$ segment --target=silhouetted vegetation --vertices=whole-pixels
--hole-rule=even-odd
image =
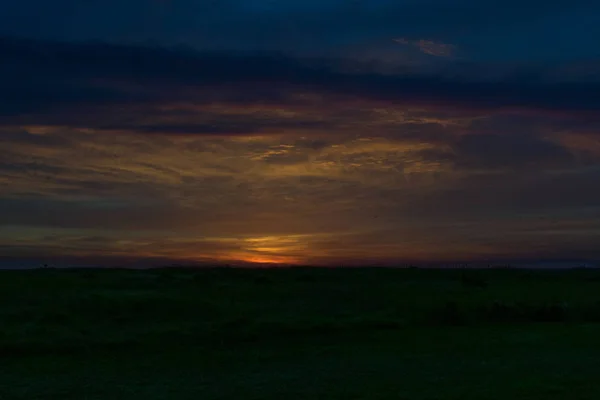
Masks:
[[[277,270],[192,269],[122,270],[65,270],[5,271],[0,286],[2,336],[0,340],[0,352],[22,344],[33,350],[35,344],[49,344],[66,347],[116,344],[141,340],[162,340],[167,337],[183,340],[235,340],[250,337],[272,338],[287,335],[400,328],[410,326],[438,326],[504,324],[526,324],[542,322],[593,323],[600,321],[600,281],[594,279],[600,271],[542,271],[466,270],[318,269],[302,269]]]
[[[370,360],[366,347],[374,345],[374,337],[382,345],[381,352],[402,351],[405,357],[413,357],[403,343],[410,343],[432,358],[449,350],[442,343],[461,332],[454,340],[465,344],[461,351],[469,353],[471,344],[481,351],[494,352],[482,339],[482,331],[489,338],[515,331],[536,332],[536,343],[551,343],[567,353],[572,339],[544,338],[557,332],[577,332],[590,338],[600,332],[600,270],[549,271],[499,270],[343,269],[199,269],[167,268],[151,270],[70,270],[2,271],[0,282],[0,356],[16,368],[29,360],[52,360],[67,363],[70,358],[84,357],[98,360],[130,354],[130,360],[156,353],[156,358],[194,354],[193,368],[199,368],[209,357],[222,357],[234,348],[243,355],[258,349],[277,349],[282,353],[298,347],[308,352],[333,351],[338,348],[365,348],[364,360]],[[505,352],[515,356],[520,339],[501,337]],[[230,397],[219,397],[216,390],[211,398],[240,398],[242,392],[232,393]],[[441,343],[434,346],[431,341],[434,335]],[[411,360],[426,369],[432,366]]]

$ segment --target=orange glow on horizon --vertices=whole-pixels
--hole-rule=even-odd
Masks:
[[[222,261],[231,262],[238,262],[256,264],[288,265],[296,265],[301,263],[300,259],[292,256],[274,255],[251,254],[245,253],[235,253],[218,258]]]
[[[281,256],[277,257],[255,256],[251,256],[241,259],[241,261],[252,263],[263,264],[295,264],[296,260],[292,258],[288,257]]]

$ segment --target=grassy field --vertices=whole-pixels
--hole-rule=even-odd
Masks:
[[[329,269],[222,269],[90,270],[0,271],[0,400],[29,399],[291,399],[600,399],[600,270],[507,270]]]

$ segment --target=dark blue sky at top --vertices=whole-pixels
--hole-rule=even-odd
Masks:
[[[569,61],[596,57],[600,55],[597,39],[600,35],[600,3],[588,0],[521,1],[517,0],[470,1],[464,0],[296,0],[283,1],[263,0],[85,0],[20,0],[0,3],[0,30],[3,34],[46,39],[123,42],[149,42],[163,45],[184,44],[199,48],[240,49],[265,49],[307,53],[314,52],[351,53],[365,47],[385,46],[390,38],[427,39],[457,45],[459,55],[467,59],[521,62]]]
[[[176,80],[179,85],[267,79],[272,82],[327,86],[328,90],[397,101],[403,98],[442,101],[479,107],[488,104],[594,111],[598,105],[596,91],[587,89],[597,87],[600,55],[600,3],[585,0],[535,1],[403,0],[312,0],[308,1],[238,0],[172,0],[90,1],[60,0],[54,1],[25,0],[0,3],[0,32],[5,38],[0,44],[4,64],[0,65],[3,106],[0,115],[36,109],[39,104],[129,100],[168,96],[160,82]],[[347,80],[344,74],[314,65],[308,67],[300,61],[307,56],[317,56],[330,61],[356,59],[367,74]],[[157,89],[152,93],[132,93],[130,89],[114,88],[114,82],[100,85],[88,82],[96,77],[142,81]],[[451,52],[440,57],[420,51],[418,41],[432,42],[434,53],[442,46],[451,46]],[[369,60],[395,65],[394,76],[381,76],[369,66]],[[166,52],[162,50],[181,47],[199,52]],[[260,97],[267,94],[246,91],[241,96]],[[289,59],[269,56],[269,52],[282,54]],[[255,59],[229,57],[240,53]]]

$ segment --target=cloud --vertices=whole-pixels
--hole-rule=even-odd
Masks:
[[[34,142],[14,151],[28,152],[36,164],[0,168],[0,181],[7,176],[0,201],[0,223],[6,232],[0,254],[55,257],[63,254],[101,260],[101,255],[125,258],[134,252],[140,259],[183,260],[272,260],[323,263],[409,259],[424,260],[542,253],[550,244],[581,236],[586,229],[595,229],[600,194],[597,190],[598,168],[586,170],[548,162],[557,149],[532,139],[521,141],[510,137],[500,146],[501,138],[456,138],[444,150],[457,152],[454,158],[424,155],[425,150],[443,152],[440,143],[401,142],[393,138],[344,138],[325,135],[318,142],[287,136],[166,139],[160,136],[114,135],[57,131],[75,141],[59,151]],[[533,167],[517,158],[515,165],[503,157],[511,144],[538,146],[527,149],[529,158],[548,161]],[[570,254],[566,246],[560,254]]]
[[[572,118],[594,120],[600,103],[600,90],[593,90],[597,82],[562,81],[544,79],[548,74],[542,70],[526,73],[506,73],[503,77],[491,79],[479,75],[477,65],[461,65],[462,72],[458,75],[448,68],[424,73],[418,70],[390,73],[379,72],[375,66],[363,65],[361,71],[349,72],[344,70],[344,60],[309,60],[274,54],[249,54],[199,53],[143,47],[118,46],[103,44],[84,44],[76,45],[5,39],[0,42],[0,51],[5,56],[0,80],[2,112],[0,123],[7,125],[51,125],[116,130],[126,130],[135,125],[142,132],[215,134],[224,133],[238,134],[246,130],[250,133],[267,132],[293,128],[330,128],[330,120],[319,119],[291,120],[287,117],[258,115],[232,118],[208,114],[199,107],[217,103],[239,106],[267,105],[297,109],[313,107],[321,102],[334,109],[359,105],[372,108],[382,104],[459,113],[530,113],[558,118]],[[173,110],[168,107],[178,103],[197,105],[196,110]]]
[[[532,170],[536,169],[567,168],[575,166],[573,155],[561,145],[533,135],[524,133],[507,133],[503,134],[470,134],[461,137],[452,147],[456,157],[455,161],[458,167],[470,169],[495,169],[508,168]]]
[[[123,259],[127,248],[146,258],[281,260],[328,262],[356,257],[362,260],[413,258],[527,254],[526,243],[536,254],[563,239],[570,243],[596,225],[600,192],[596,191],[600,158],[597,111],[600,99],[595,80],[565,78],[538,68],[507,69],[500,73],[479,72],[477,64],[453,63],[428,69],[392,69],[335,59],[310,59],[270,53],[215,53],[104,44],[69,44],[5,39],[0,43],[5,61],[0,67],[0,102],[6,105],[0,118],[0,228],[5,230],[0,246],[0,254],[92,255],[109,254]],[[546,219],[555,215],[562,223],[551,227]],[[48,232],[58,232],[55,241]]]

